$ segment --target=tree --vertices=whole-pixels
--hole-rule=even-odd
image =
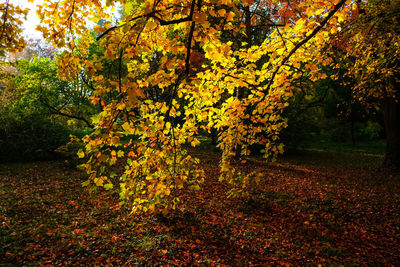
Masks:
[[[25,41],[25,45],[23,49],[21,51],[15,52],[9,52],[8,55],[8,61],[10,62],[14,62],[18,60],[19,59],[31,59],[35,56],[36,56],[40,58],[44,58],[55,59],[56,54],[58,51],[51,44],[47,43],[43,40],[39,39],[29,39]]]
[[[9,51],[7,53],[7,58],[0,63],[0,83],[2,86],[3,91],[1,95],[4,105],[8,99],[9,100],[13,101],[17,96],[13,90],[15,86],[13,79],[18,73],[16,66],[15,68],[16,61],[23,59],[31,59],[35,56],[42,58],[49,58],[54,59],[56,51],[50,44],[46,43],[38,39],[34,40],[30,39],[24,43],[24,47],[19,50],[13,52]],[[56,79],[56,76],[52,77]]]
[[[96,111],[88,98],[90,97],[92,92],[78,79],[68,82],[60,79],[57,73],[57,67],[56,62],[48,58],[40,58],[35,56],[31,59],[24,59],[17,61],[14,65],[18,71],[13,80],[16,88],[13,93],[14,97],[18,97],[18,101],[22,101],[27,105],[37,106],[40,105],[51,114],[65,117],[83,122],[88,127],[93,127],[89,120],[90,116]]]
[[[71,82],[61,80],[57,74],[58,69],[55,61],[48,58],[40,58],[36,56],[30,59],[20,59],[12,64],[7,77],[8,87],[0,95],[2,101],[0,107],[0,160],[22,160],[43,159],[55,156],[55,150],[61,146],[67,143],[70,134],[78,134],[87,130],[83,127],[92,127],[89,120],[90,116],[97,111],[88,98],[92,94],[90,90],[77,79]]]
[[[231,195],[245,195],[248,187],[259,179],[259,172],[243,173],[236,166],[234,158],[238,152],[244,159],[250,152],[249,147],[255,144],[263,145],[265,158],[272,159],[283,151],[283,145],[279,143],[278,133],[287,124],[281,114],[293,92],[291,82],[300,75],[298,70],[302,64],[310,71],[313,81],[320,77],[317,66],[332,63],[321,52],[322,47],[337,30],[340,22],[348,18],[354,5],[346,5],[346,0],[334,1],[233,1],[229,0],[155,1],[106,1],[106,7],[99,1],[78,0],[70,1],[46,1],[39,9],[43,23],[39,28],[47,39],[67,50],[59,60],[59,72],[65,79],[72,79],[84,68],[95,90],[93,101],[103,103],[103,111],[92,119],[97,128],[93,134],[83,139],[87,146],[78,154],[89,159],[83,166],[91,177],[83,185],[111,187],[119,182],[121,201],[130,204],[133,212],[169,210],[180,205],[180,193],[184,190],[197,190],[203,181],[203,172],[197,165],[199,160],[189,155],[185,147],[186,143],[195,147],[199,142],[196,136],[200,129],[210,130],[215,127],[218,131],[219,146],[222,151],[220,180],[232,185]],[[83,55],[95,40],[89,33],[86,20],[110,19],[109,10],[118,3],[124,7],[126,16],[118,23],[107,22],[96,26],[97,38],[104,49],[104,56],[83,57],[73,52],[78,49]],[[105,59],[120,61],[118,75],[106,78],[101,73]],[[126,168],[117,173],[104,168],[122,161]],[[253,29],[264,29],[264,36],[258,40],[253,33]],[[159,98],[150,97],[152,91],[162,92],[165,97]],[[125,63],[128,68],[125,76],[122,69]],[[81,42],[75,43],[75,37],[79,35]]]
[[[22,27],[21,29],[22,22],[22,18],[26,16],[28,12],[28,9],[24,9],[11,3],[10,4],[10,0],[7,0],[0,3],[0,19],[1,17],[0,26],[0,55],[1,57],[5,56],[5,51],[13,52],[20,51],[24,46],[25,42],[22,36]]]
[[[353,97],[369,109],[375,109],[382,110],[384,119],[385,129],[387,140],[387,147],[384,164],[388,167],[400,169],[400,125],[399,82],[400,77],[399,58],[400,4],[399,0],[378,1],[372,0],[370,1],[358,1],[359,9],[357,9],[359,14],[358,18],[344,28],[343,32],[338,35],[334,46],[335,51],[342,52],[343,58],[343,62],[347,62],[348,75],[356,81],[353,87]]]

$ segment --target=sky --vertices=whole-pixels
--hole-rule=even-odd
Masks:
[[[40,22],[40,21],[36,13],[37,8],[36,7],[37,4],[42,4],[44,0],[34,0],[34,3],[27,2],[29,1],[27,0],[12,0],[13,4],[18,5],[25,8],[29,8],[30,10],[28,14],[27,19],[23,24],[24,32],[23,34],[26,39],[30,39],[31,38],[35,39],[42,38],[42,37],[41,33],[35,30],[35,28]]]
[[[34,0],[33,3],[28,2],[28,0],[11,0],[13,4],[20,6],[24,8],[29,8],[30,10],[27,16],[27,20],[23,23],[24,32],[23,34],[26,39],[31,39],[29,38],[38,39],[43,39],[42,37],[42,33],[35,30],[36,26],[40,24],[40,20],[37,15],[36,12],[37,10],[36,5],[43,4],[43,0]],[[95,25],[91,22],[88,22],[88,26],[89,25],[93,27]],[[102,0],[103,4],[106,0]]]

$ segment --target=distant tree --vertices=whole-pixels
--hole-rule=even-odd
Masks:
[[[40,58],[34,55],[33,58],[20,60],[14,65],[18,72],[13,79],[15,86],[13,93],[14,97],[21,101],[27,105],[34,106],[40,105],[46,109],[51,114],[62,116],[84,122],[85,126],[92,127],[90,116],[96,111],[88,98],[91,96],[92,91],[85,86],[78,78],[70,82],[60,79],[57,73],[58,69],[55,61],[48,58]]]
[[[389,167],[394,168],[400,168],[400,59],[400,1],[396,0],[387,0],[383,1],[371,0],[369,1],[357,1],[358,9],[356,9],[358,15],[356,20],[346,25],[338,35],[334,46],[339,56],[341,50],[343,57],[343,62],[347,65],[348,75],[354,79],[353,88],[353,95],[356,100],[364,105],[369,109],[377,109],[382,110],[384,120],[387,143],[387,149],[384,164]]]
[[[19,59],[31,59],[35,56],[39,57],[40,58],[48,58],[52,60],[54,60],[58,51],[57,49],[53,47],[53,46],[42,39],[29,39],[27,40],[26,40],[24,48],[20,51],[11,53],[10,51],[8,54],[8,61],[13,62],[14,62]]]
[[[7,89],[1,92],[0,113],[0,160],[12,160],[39,159],[53,157],[56,149],[68,142],[70,134],[85,132],[93,127],[90,117],[99,110],[90,102],[91,90],[87,88],[81,80],[77,78],[73,81],[62,81],[57,74],[58,69],[55,61],[48,58],[40,58],[34,55],[32,59],[18,59],[12,66],[12,71],[7,78]]]

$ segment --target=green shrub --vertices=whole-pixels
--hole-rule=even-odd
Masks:
[[[16,113],[12,110],[2,110],[0,113],[0,161],[13,161],[36,160],[48,159],[53,158],[58,155],[54,151],[60,146],[67,142],[70,132],[62,121],[50,118],[41,113],[37,112],[22,114]]]
[[[368,141],[372,140],[376,140],[380,138],[382,134],[383,130],[382,126],[378,123],[376,122],[368,121],[365,123],[358,123],[356,124],[357,132],[357,139],[360,140],[368,140]]]
[[[345,127],[348,125],[344,125],[338,124],[333,128],[329,131],[330,139],[335,142],[345,142],[349,140],[351,140],[351,132],[349,127]]]

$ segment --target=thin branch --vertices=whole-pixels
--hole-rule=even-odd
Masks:
[[[288,50],[287,47],[285,39],[281,33],[278,27],[277,31],[282,40],[286,50]]]
[[[287,25],[283,23],[276,23],[270,18],[262,14],[258,13],[255,10],[254,12],[250,12],[254,15],[256,15],[270,22],[271,23],[266,24],[267,26],[276,27],[283,27]]]
[[[185,72],[186,76],[189,76],[190,68],[190,61],[191,47],[191,43],[193,36],[193,34],[195,26],[195,21],[192,21],[190,30],[188,38],[187,46],[187,50],[185,62]]]
[[[71,32],[72,30],[72,18],[75,8],[75,4],[76,0],[73,0],[71,12],[69,15],[69,16],[66,21],[67,23],[69,20],[69,28]]]
[[[190,21],[192,20],[192,15],[190,15],[186,17],[178,19],[176,19],[169,21],[164,20],[158,17],[154,14],[155,15],[149,16],[155,18],[158,22],[159,20],[160,25],[164,26],[167,25],[177,24]]]
[[[328,95],[328,90],[325,90],[323,95],[318,99],[309,103],[304,107],[299,110],[299,113],[301,113],[309,109],[310,108],[316,107],[323,103],[326,99],[326,98]]]
[[[249,81],[243,80],[241,81],[245,83],[246,83],[246,84],[254,89],[257,89],[257,86],[248,82]],[[238,77],[237,77],[230,74],[223,74],[224,77],[229,77],[239,80],[243,79]]]
[[[96,38],[97,41],[104,37],[106,35],[110,32],[115,30],[121,27],[126,25],[126,24],[134,21],[141,18],[149,18],[153,17],[154,18],[160,22],[160,25],[168,25],[192,20],[192,16],[186,17],[184,18],[171,21],[166,21],[161,18],[157,17],[156,14],[166,10],[168,10],[174,7],[175,6],[169,6],[163,10],[153,11],[147,14],[137,16],[132,18],[126,22],[118,26],[113,26],[109,28],[106,30]]]
[[[108,28],[108,29],[98,36],[96,39],[98,41],[110,32],[114,30],[119,28],[119,26],[115,26]]]
[[[282,66],[286,64],[286,63],[295,52],[301,47],[314,37],[327,23],[332,16],[345,4],[346,0],[341,0],[329,13],[327,17],[320,23],[320,25],[315,28],[312,33],[296,45],[282,61],[281,63],[276,69],[273,73],[265,91],[269,91],[273,83],[275,78]],[[264,95],[260,100],[259,102],[263,101],[265,98],[267,94],[264,94]]]
[[[87,120],[85,118],[61,112],[61,110],[56,109],[56,108],[50,105],[41,99],[39,99],[40,102],[56,114],[59,115],[74,119],[80,120],[86,123],[90,128],[94,128],[92,124]]]
[[[140,38],[141,34],[143,31],[145,27],[143,26],[139,32],[136,38],[136,40],[134,46],[135,47],[136,47]]]
[[[182,73],[180,73],[177,78],[175,82],[175,84],[172,92],[170,98],[168,105],[168,109],[165,115],[166,120],[168,120],[170,116],[169,116],[172,106],[173,100],[178,88],[182,77]],[[165,124],[164,127],[165,129]]]
[[[192,21],[188,37],[187,46],[187,52],[185,62],[185,72],[186,76],[189,76],[190,68],[190,63],[191,45],[195,26],[195,22],[196,21],[192,20],[194,12],[195,6],[195,0],[193,0],[191,4],[189,16]],[[197,5],[199,12],[201,9],[201,0],[199,0]]]
[[[119,60],[118,77],[118,81],[119,91],[121,94],[122,90],[122,60],[124,52],[124,49],[121,49],[120,51]]]

